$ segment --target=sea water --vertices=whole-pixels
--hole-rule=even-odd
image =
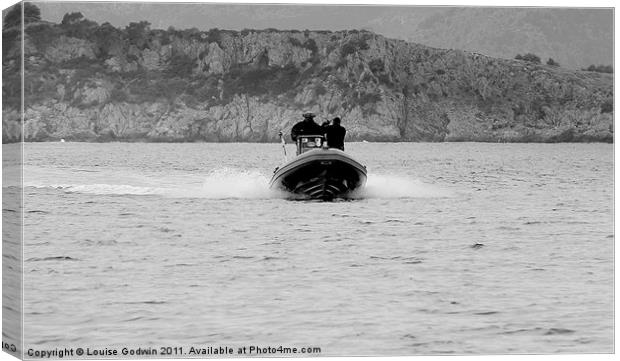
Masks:
[[[25,143],[24,192],[24,350],[81,347],[93,349],[182,347],[185,354],[192,347],[311,347],[320,347],[322,355],[380,355],[613,352],[613,145],[605,144],[349,143],[346,151],[368,167],[368,183],[355,200],[330,202],[294,201],[268,189],[268,181],[283,157],[280,144],[97,144],[93,143]]]

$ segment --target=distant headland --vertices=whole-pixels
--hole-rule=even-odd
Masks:
[[[269,142],[278,140],[278,131],[290,129],[303,112],[312,111],[327,119],[340,116],[348,131],[347,140],[394,141],[570,142],[613,142],[613,74],[565,69],[556,63],[525,56],[510,60],[452,49],[439,49],[384,37],[368,31],[305,31],[272,29],[233,31],[214,29],[208,31],[167,29],[151,29],[148,22],[132,23],[124,29],[88,20],[79,13],[70,13],[58,24],[42,21],[35,16],[26,17],[24,44],[25,80],[24,137],[26,141],[53,141],[62,139],[83,141],[244,142]],[[3,142],[16,142],[22,137],[19,116],[21,88],[20,67],[21,36],[18,25],[11,26],[6,17],[3,38]]]

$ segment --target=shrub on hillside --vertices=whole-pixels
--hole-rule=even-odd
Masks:
[[[72,69],[76,70],[74,74],[82,74],[82,72],[87,72],[85,73],[93,72],[97,66],[98,63],[96,59],[91,59],[85,56],[81,56],[76,58],[70,59],[59,63],[59,68]]]
[[[546,63],[547,65],[552,66],[560,66],[560,64],[551,58],[550,57]]]
[[[193,28],[187,29],[180,31],[180,33],[181,37],[185,40],[193,40],[200,41],[202,38],[202,33],[198,28],[194,27]]]
[[[59,32],[57,28],[44,23],[38,23],[40,24],[35,24],[25,29],[26,34],[27,34],[32,42],[39,50],[43,50],[45,47],[49,46],[52,42],[58,38]]]
[[[325,94],[327,93],[327,89],[321,84],[317,84],[314,89],[314,91],[316,96],[320,96]]]
[[[303,43],[303,47],[311,51],[313,55],[318,53],[318,47],[314,39],[308,39]]]
[[[4,58],[7,58],[10,50],[14,47],[19,47],[21,50],[21,42],[18,42],[17,40],[21,33],[20,29],[14,28],[15,29],[4,30],[2,33],[2,53]]]
[[[523,55],[517,54],[516,58],[514,59],[521,60],[532,63],[539,64],[541,63],[541,58],[536,55],[532,53],[528,53]]]
[[[292,45],[296,47],[301,47],[303,46],[301,42],[297,39],[292,37],[288,37],[290,38],[288,39],[291,44]]]
[[[278,95],[289,91],[299,77],[300,75],[299,70],[293,64],[289,64],[284,67],[277,70],[274,77],[268,81],[268,85],[270,94],[274,95]]]
[[[165,73],[169,77],[179,77],[184,78],[189,77],[192,73],[195,63],[193,59],[189,55],[182,53],[174,54],[170,60]]]
[[[379,59],[372,59],[368,64],[369,67],[371,71],[375,74],[381,73],[385,71],[385,66],[383,60]]]
[[[220,49],[222,47],[221,40],[221,31],[217,28],[212,28],[207,32],[207,36],[206,38],[207,42],[211,43],[215,42],[216,43],[220,46]]]
[[[601,105],[601,113],[609,113],[613,112],[613,98],[609,98],[611,99],[606,99]]]
[[[117,103],[126,102],[128,98],[127,93],[119,86],[115,86],[110,92],[109,102]]]
[[[341,57],[345,57],[350,54],[352,54],[360,50],[365,50],[370,49],[366,37],[358,37],[348,41],[342,45],[341,50]]]
[[[197,103],[201,104],[208,103],[219,102],[218,76],[208,76],[206,77],[200,78],[193,82],[189,85],[186,91],[187,94],[192,96]]]
[[[261,69],[237,67],[233,69],[225,75],[224,82],[225,97],[229,98],[236,94],[247,94],[253,96],[273,96],[288,92],[298,79],[300,75],[299,70],[292,63],[282,68],[276,67],[259,68]]]
[[[3,74],[2,99],[5,109],[20,109],[22,100],[21,96],[22,88],[22,81],[21,72],[7,72]]]
[[[603,65],[597,65],[599,66],[593,65],[591,65],[587,68],[581,69],[584,70],[593,72],[606,73],[613,73],[613,67],[610,65],[605,66]]]
[[[150,31],[150,23],[146,21],[137,22],[131,22],[125,29],[128,39],[130,44],[135,45],[139,49],[143,50],[147,47],[148,39],[148,34]]]
[[[101,58],[106,58],[110,54],[112,49],[116,47],[120,48],[122,41],[122,31],[111,25],[111,24],[107,22],[96,28],[94,32],[92,37],[95,44],[97,48]]]
[[[173,104],[176,98],[184,94],[187,86],[187,81],[177,78],[154,78],[150,79],[144,78],[131,84],[130,89],[131,101],[137,103],[153,102],[161,100],[166,100],[169,104]]]

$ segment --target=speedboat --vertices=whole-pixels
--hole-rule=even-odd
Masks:
[[[301,198],[308,199],[315,199],[328,201],[340,198],[349,198],[354,190],[361,188],[365,185],[367,177],[367,168],[342,150],[334,148],[328,148],[324,136],[320,135],[299,135],[297,139],[297,156],[276,169],[270,182],[270,188],[283,190],[292,193]]]

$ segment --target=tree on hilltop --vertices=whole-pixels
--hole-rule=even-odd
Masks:
[[[92,29],[98,27],[98,25],[96,22],[86,19],[81,12],[75,12],[71,13],[66,13],[63,18],[61,22],[61,27],[65,30],[67,35],[72,37],[83,38],[88,38],[91,33],[92,33]]]
[[[30,3],[25,2],[16,4],[9,10],[3,20],[3,25],[5,29],[10,27],[17,26],[21,25],[22,11],[22,3],[23,5],[23,9],[24,21],[27,25],[27,23],[37,22],[41,20],[40,9],[36,6]]]
[[[40,9],[36,6],[30,3],[24,3],[24,19],[25,23],[28,23],[41,21],[41,16]]]
[[[139,22],[132,22],[124,29],[127,33],[128,37],[130,43],[136,45],[139,49],[143,49],[147,46],[148,34],[150,31],[150,23],[146,21],[141,21]]]
[[[113,26],[108,22],[104,22],[101,26],[97,27],[93,33],[93,37],[94,41],[98,48],[100,54],[105,57],[111,53],[112,49],[116,48],[119,49],[122,45],[122,31]]]
[[[550,66],[560,66],[560,64],[551,58],[549,58],[546,64]]]
[[[62,25],[70,25],[75,24],[81,22],[84,18],[83,14],[80,12],[74,12],[72,13],[66,13],[63,18],[61,22]]]
[[[541,63],[541,58],[536,55],[532,53],[528,53],[523,55],[517,54],[517,55],[515,58],[515,59],[524,61],[532,63],[539,64]]]
[[[523,56],[523,60],[529,62],[537,64],[540,64],[541,62],[541,61],[540,57],[532,53],[528,53]]]

